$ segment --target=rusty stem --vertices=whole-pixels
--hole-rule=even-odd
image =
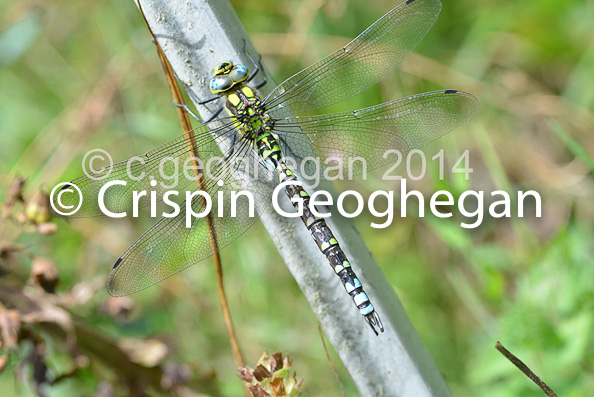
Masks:
[[[222,309],[226,328],[237,367],[243,367],[245,364],[233,325],[232,317],[230,311],[224,289],[222,265],[215,237],[215,231],[212,226],[211,214],[205,217],[209,232],[210,243],[213,254],[213,259],[217,275],[218,294]],[[173,72],[172,68],[154,35],[143,12],[140,2],[138,0],[138,7],[154,43],[175,103],[184,105],[184,100],[182,94]],[[192,159],[192,163],[197,183],[198,189],[204,190],[204,179],[203,175],[199,170],[198,154],[194,142],[194,135],[192,126],[187,111],[182,107],[177,107],[177,111],[182,127],[185,132],[185,136]],[[205,208],[204,196],[200,196]]]

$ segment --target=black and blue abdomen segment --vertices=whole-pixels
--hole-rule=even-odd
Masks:
[[[383,331],[383,326],[374,308],[354,271],[353,271],[346,255],[340,246],[324,219],[314,216],[311,212],[309,202],[309,196],[305,190],[300,186],[296,185],[289,185],[285,188],[290,199],[297,198],[303,199],[303,212],[302,219],[322,253],[325,255],[334,271],[340,279],[346,291],[351,297],[360,312],[368,322],[376,334],[378,333],[373,325],[377,325],[380,330]],[[295,176],[280,180],[283,182],[290,180],[295,180]],[[286,168],[285,164],[280,165]],[[293,203],[296,207],[299,204]],[[286,174],[286,171],[281,174],[279,175]]]
[[[379,317],[363,288],[358,278],[352,269],[348,259],[324,219],[316,216],[310,211],[310,196],[301,186],[294,184],[288,184],[285,189],[290,199],[298,198],[303,201],[303,213],[301,218],[321,251],[327,258],[331,266],[341,281],[346,291],[351,297],[356,306],[373,330],[377,334],[376,326],[383,332],[383,326]],[[274,136],[267,131],[263,131],[256,141],[258,152],[263,159],[273,163],[278,174],[280,182],[296,181],[297,179],[293,172],[288,168],[282,159],[282,153]],[[297,202],[292,201],[296,207]]]

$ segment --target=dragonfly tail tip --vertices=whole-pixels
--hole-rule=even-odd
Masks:
[[[376,325],[382,333],[383,331],[384,333],[384,328],[380,318],[376,311],[374,311],[367,316],[365,318],[367,322],[376,335],[376,336],[380,335],[376,329]]]

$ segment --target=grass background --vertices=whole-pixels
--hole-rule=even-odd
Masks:
[[[497,220],[486,218],[478,229],[460,229],[461,216],[448,219],[397,217],[391,227],[379,231],[368,226],[375,219],[368,214],[353,221],[403,303],[413,323],[455,396],[537,396],[544,395],[492,347],[498,339],[537,372],[560,396],[588,396],[594,388],[594,283],[593,226],[594,80],[594,2],[549,0],[481,1],[460,0],[446,3],[433,29],[399,69],[380,84],[349,103],[349,107],[363,107],[415,93],[444,88],[456,88],[475,94],[482,106],[470,122],[424,149],[428,159],[444,147],[449,169],[467,148],[473,173],[469,181],[446,169],[446,179],[439,181],[437,162],[427,162],[427,177],[413,186],[428,194],[443,188],[457,195],[466,190],[536,190],[542,197],[543,215]],[[28,177],[26,197],[80,175],[82,155],[91,148],[105,148],[117,161],[140,154],[180,134],[180,128],[156,53],[136,8],[131,1],[2,1],[0,7],[0,200],[16,174]],[[222,252],[226,285],[237,331],[248,362],[253,365],[263,350],[289,352],[299,376],[305,378],[305,395],[339,396],[339,388],[322,350],[315,317],[260,223]],[[69,309],[74,316],[100,332],[121,341],[127,338],[158,341],[169,349],[165,361],[188,362],[199,377],[216,385],[216,395],[237,396],[241,393],[218,305],[214,269],[208,260],[152,288],[131,297],[133,308],[125,322],[108,316],[100,309],[109,296],[103,287],[82,303]],[[277,83],[348,42],[392,7],[394,2],[268,0],[255,2],[233,1],[234,8]],[[150,221],[90,219],[68,223],[54,220],[59,230],[52,236],[24,232],[12,221],[1,236],[23,245],[36,254],[51,259],[58,265],[62,292],[72,291],[73,286],[105,279],[115,259],[150,225]],[[100,380],[110,380],[110,369],[90,367],[48,389],[47,395],[93,395]],[[1,395],[35,395],[30,385],[15,378],[29,346],[23,345],[0,375]],[[56,376],[67,371],[72,362],[59,340],[48,339],[47,364]],[[367,192],[398,187],[380,182],[382,170],[371,180],[338,185]],[[349,396],[358,393],[338,359],[333,355]],[[18,258],[17,273],[26,278],[31,260]],[[32,372],[26,365],[21,375]]]

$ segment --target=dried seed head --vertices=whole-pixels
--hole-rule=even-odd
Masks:
[[[17,201],[23,201],[22,194],[23,187],[25,183],[25,179],[19,176],[17,176],[13,181],[8,190],[6,196],[5,202],[5,206],[10,207]]]
[[[28,220],[36,224],[40,224],[48,222],[51,218],[50,205],[50,200],[49,196],[46,192],[40,191],[34,198],[27,203],[25,210],[25,214]]]
[[[297,382],[295,372],[291,370],[291,360],[287,357],[283,360],[282,353],[278,352],[270,356],[265,352],[259,360],[255,369],[248,367],[243,367],[239,368],[240,376],[247,385],[248,389],[253,397],[278,397],[283,396],[292,397],[298,395],[302,381]]]

